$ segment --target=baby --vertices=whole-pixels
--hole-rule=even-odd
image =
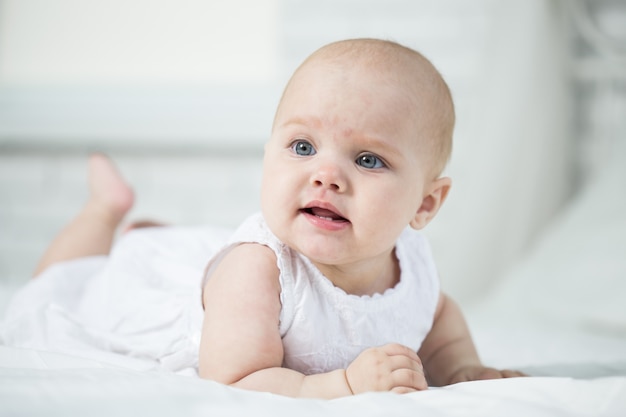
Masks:
[[[462,315],[456,304],[440,291],[437,275],[427,242],[417,230],[424,228],[436,215],[451,188],[450,178],[440,176],[450,155],[454,120],[453,102],[445,82],[430,62],[417,52],[393,42],[369,39],[334,42],[313,53],[296,71],[283,93],[265,149],[261,198],[262,212],[247,219],[210,261],[203,277],[197,276],[194,285],[201,289],[203,314],[197,369],[202,377],[238,387],[297,397],[333,398],[371,391],[412,392],[436,385],[479,379],[520,376],[520,372],[494,370],[481,364]],[[115,231],[134,202],[132,192],[107,158],[97,154],[90,159],[90,199],[82,211],[55,240],[37,268],[43,279],[52,264],[109,252]]]

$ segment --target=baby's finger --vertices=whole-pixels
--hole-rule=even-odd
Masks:
[[[416,390],[424,390],[428,388],[427,382],[423,373],[422,372],[409,369],[397,369],[391,373],[391,381],[393,387],[404,387]]]
[[[527,375],[519,371],[511,370],[502,370],[501,372],[503,377],[505,378],[522,377],[527,376]]]
[[[423,374],[423,367],[420,361],[408,357],[403,355],[397,355],[388,357],[389,365],[391,370],[407,369],[419,372]]]
[[[412,388],[406,387],[395,387],[391,389],[391,392],[399,394],[405,394],[415,392],[418,390]]]
[[[411,359],[420,363],[421,366],[421,360],[415,351],[403,345],[393,343],[395,344],[388,344],[383,346],[382,349],[388,356],[399,356],[397,355],[405,356]]]

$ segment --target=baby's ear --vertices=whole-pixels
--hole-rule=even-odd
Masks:
[[[410,224],[411,228],[418,230],[424,228],[435,216],[445,200],[451,187],[451,179],[447,177],[441,177],[431,182],[424,191],[425,193],[420,206]]]

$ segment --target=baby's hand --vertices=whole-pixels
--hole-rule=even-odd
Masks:
[[[398,344],[389,344],[381,347],[370,348],[362,352],[346,369],[346,377],[353,394],[371,391],[392,391],[398,393],[405,393],[427,389],[427,383],[425,378],[421,361],[415,352],[405,346]]]
[[[501,370],[480,366],[468,366],[461,369],[454,374],[449,382],[451,384],[462,382],[478,380],[495,379],[527,376],[521,372],[513,370]]]

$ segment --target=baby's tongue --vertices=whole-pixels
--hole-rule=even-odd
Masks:
[[[329,218],[335,220],[339,220],[343,219],[342,217],[333,212],[333,211],[321,208],[316,207],[311,209],[312,214],[319,217]]]

